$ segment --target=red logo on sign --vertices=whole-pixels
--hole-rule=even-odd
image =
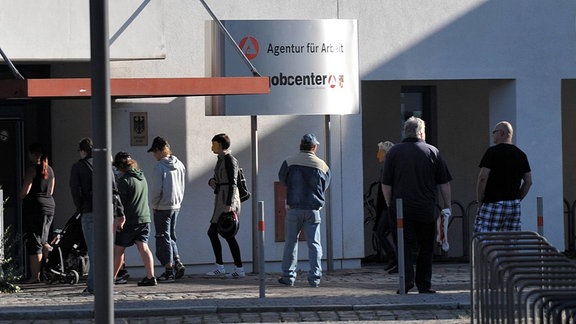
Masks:
[[[259,52],[259,44],[255,37],[250,36],[246,36],[248,37],[245,37],[240,41],[239,46],[245,55],[248,59],[249,60],[256,58]]]
[[[329,80],[328,78],[328,83],[330,88],[335,88],[337,84],[336,77],[334,75],[330,75]]]

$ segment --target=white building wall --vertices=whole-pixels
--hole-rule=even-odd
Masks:
[[[532,170],[533,186],[528,196],[523,200],[522,209],[523,228],[537,231],[537,208],[536,201],[537,197],[543,197],[544,235],[552,244],[562,249],[564,245],[564,237],[562,159],[562,133],[560,80],[556,78],[549,78],[544,75],[522,78],[517,83],[517,93],[522,95],[517,96],[517,121],[515,126],[517,145],[523,149],[530,159]]]
[[[361,6],[356,7],[350,2],[350,14],[343,13],[342,18],[355,18],[359,20],[360,40],[360,61],[361,79],[377,80],[496,79],[515,79],[515,105],[505,106],[504,111],[492,110],[498,115],[515,116],[516,144],[527,153],[533,172],[534,186],[522,204],[524,230],[536,230],[536,196],[544,196],[545,233],[549,240],[560,249],[564,248],[562,167],[561,126],[560,80],[566,75],[574,76],[575,70],[574,22],[575,2],[561,1],[552,6],[542,1],[452,1],[425,2],[415,0],[394,2],[378,8],[374,0],[366,3],[375,5],[368,10]],[[490,117],[491,125],[486,125],[486,134],[492,128],[496,118]],[[542,154],[542,146],[546,146],[546,154]]]
[[[90,56],[90,48],[89,1],[61,0],[40,1],[30,0],[23,0],[15,2],[8,0],[0,0],[0,6],[5,9],[0,12],[2,48],[12,60],[40,61],[88,61]],[[163,1],[125,0],[121,2],[109,1],[109,14],[110,56],[114,59],[160,59],[165,57]]]
[[[302,1],[237,0],[233,1],[207,1],[220,19],[310,19],[335,18],[358,19],[359,30],[360,78],[364,80],[506,80],[506,87],[513,86],[516,97],[506,99],[516,104],[491,108],[490,124],[485,125],[486,136],[498,116],[515,116],[516,143],[527,153],[533,170],[534,186],[522,205],[525,229],[535,230],[535,196],[544,196],[546,235],[554,245],[563,248],[560,79],[575,76],[574,14],[576,3],[567,0],[555,1],[554,5],[538,0],[492,1],[466,0],[443,0],[428,2],[417,0],[380,1],[376,0],[332,0]],[[189,183],[179,223],[181,252],[185,263],[208,264],[214,262],[206,233],[212,206],[212,195],[205,185],[216,159],[210,151],[210,139],[215,133],[226,132],[232,136],[232,148],[246,169],[250,171],[250,117],[204,117],[204,98],[181,98],[118,100],[113,103],[113,151],[129,150],[148,174],[155,163],[144,147],[129,147],[127,114],[131,111],[147,111],[149,119],[149,136],[164,135],[172,144],[175,154],[183,159],[187,166]],[[150,2],[138,12],[140,1],[110,2],[114,13],[138,13],[126,29],[125,33],[136,33],[130,37],[119,36],[114,44],[120,51],[112,51],[113,59],[139,56],[145,60],[112,62],[111,77],[186,77],[207,75],[208,42],[207,23],[211,19],[199,2],[179,0]],[[355,260],[363,257],[361,129],[360,116],[332,117],[330,158],[334,175],[330,212],[334,220],[334,257]],[[272,229],[272,192],[277,170],[284,157],[297,151],[298,140],[306,131],[324,135],[324,117],[271,117],[260,117],[259,198],[267,203],[267,231]],[[60,33],[60,26],[39,23],[31,19],[17,32],[6,30],[17,23],[4,9],[0,15],[3,27],[0,31],[4,49],[16,62],[41,58],[29,56],[31,51],[44,53],[46,62],[77,60],[87,43],[79,44],[77,38],[60,38],[57,48],[38,41],[37,29],[43,28],[42,36]],[[53,112],[54,147],[58,147],[58,139],[65,137],[80,137],[81,130],[73,134],[59,127],[59,117],[70,113],[70,120],[79,113],[65,108],[70,104],[56,103]],[[251,204],[243,204],[242,228],[239,238],[245,260],[251,260],[251,233],[245,225],[251,212]],[[13,17],[27,17],[13,12],[32,12],[41,8],[36,1],[1,2],[3,8],[11,7]],[[267,243],[266,258],[271,261],[280,260],[282,243]],[[52,11],[61,23],[73,26],[78,16]],[[60,9],[75,8],[74,0],[51,2]],[[466,148],[456,135],[446,146]],[[57,151],[73,160],[77,158],[74,146],[71,152],[61,149]],[[66,175],[62,176],[58,190],[66,191]],[[135,253],[129,256],[130,264],[140,264]],[[326,157],[325,148],[321,146],[319,156]],[[225,261],[231,259],[225,246]],[[306,258],[305,247],[300,254]]]

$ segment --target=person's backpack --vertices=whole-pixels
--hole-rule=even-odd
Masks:
[[[252,194],[248,191],[246,183],[246,179],[244,175],[242,167],[238,169],[237,181],[237,185],[241,202],[243,202],[249,199],[251,195]]]

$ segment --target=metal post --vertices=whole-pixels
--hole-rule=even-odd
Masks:
[[[401,198],[396,199],[397,234],[398,238],[397,240],[398,260],[399,282],[399,291],[401,295],[406,294],[405,279],[405,256],[404,246],[403,211],[403,202]]]
[[[255,274],[259,268],[257,235],[258,231],[258,188],[257,184],[258,174],[258,135],[257,116],[251,116],[251,144],[252,166],[252,190],[251,194],[252,204],[252,257],[253,260],[252,265],[252,270]]]
[[[96,323],[114,323],[114,304],[112,280],[112,187],[110,155],[111,139],[111,115],[109,63],[108,16],[108,0],[90,0],[91,66],[91,80],[92,94],[91,99],[93,138],[94,145],[93,152],[93,204],[94,226],[94,260],[90,260],[93,267],[90,271],[94,271],[95,288],[94,319]]]
[[[260,298],[265,298],[265,282],[266,278],[265,271],[265,255],[264,251],[265,243],[265,237],[264,206],[264,202],[259,200],[258,204],[259,208],[258,231],[258,250],[259,270]]]
[[[326,218],[326,245],[327,267],[327,271],[334,271],[333,248],[332,223],[330,197],[331,189],[330,191],[331,185],[326,192],[326,206],[325,210]],[[325,115],[325,129],[326,137],[325,135],[326,147],[326,162],[330,167],[331,163],[331,151],[330,130],[331,124],[330,115]]]
[[[543,236],[544,235],[543,231],[544,225],[543,212],[543,198],[541,197],[537,197],[537,233]]]
[[[24,78],[17,69],[12,62],[8,57],[3,51],[0,47],[0,57],[1,55],[4,61],[8,66],[12,72],[13,75],[15,79],[20,80],[24,80]]]

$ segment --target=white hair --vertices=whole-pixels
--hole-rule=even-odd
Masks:
[[[395,143],[393,143],[389,141],[384,141],[386,142],[379,142],[378,145],[379,149],[381,149],[386,152],[388,152],[394,144]]]

